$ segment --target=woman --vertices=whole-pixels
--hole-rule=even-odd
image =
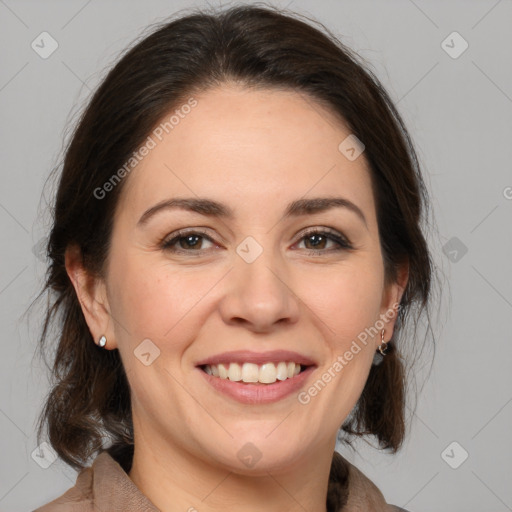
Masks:
[[[429,302],[433,266],[420,223],[428,202],[414,149],[397,111],[376,78],[340,42],[310,24],[272,8],[241,6],[215,13],[197,12],[164,24],[129,50],[109,73],[91,99],[67,149],[55,203],[54,222],[47,249],[51,262],[45,289],[54,293],[41,338],[42,347],[56,313],[62,314],[53,371],[56,381],[41,415],[38,436],[46,426],[48,440],[62,459],[80,472],[75,487],[37,511],[242,510],[375,511],[400,509],[387,503],[382,492],[366,476],[334,450],[340,427],[348,446],[352,436],[374,435],[382,448],[396,452],[405,438],[405,381],[403,349],[415,342],[413,334],[398,340],[410,315],[422,315]]]

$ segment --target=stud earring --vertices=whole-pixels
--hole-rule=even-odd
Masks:
[[[102,335],[99,340],[98,343],[99,346],[103,348],[106,346],[107,340],[105,335]]]
[[[387,353],[388,343],[384,341],[384,335],[385,331],[384,328],[381,332],[381,343],[376,351],[372,364],[375,366],[380,365],[382,362],[384,357]]]

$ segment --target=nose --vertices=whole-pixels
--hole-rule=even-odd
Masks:
[[[253,263],[248,263],[241,258],[236,259],[235,268],[228,274],[227,279],[229,279],[225,294],[219,305],[221,315],[225,323],[231,325],[241,325],[255,332],[262,333],[274,330],[277,325],[297,323],[299,317],[300,301],[293,289],[293,285],[289,281],[287,272],[272,255],[270,251],[264,251]]]

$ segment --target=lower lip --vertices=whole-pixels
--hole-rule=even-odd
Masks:
[[[263,404],[276,402],[298,391],[304,384],[316,367],[310,366],[305,370],[292,378],[288,378],[283,381],[277,381],[272,384],[255,384],[238,382],[211,376],[200,368],[198,370],[212,387],[230,397],[242,403],[249,404]]]

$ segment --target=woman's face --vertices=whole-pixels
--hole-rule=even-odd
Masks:
[[[403,289],[397,284],[386,287],[370,176],[364,156],[350,150],[350,139],[338,147],[351,134],[335,117],[310,98],[291,91],[250,90],[228,85],[194,96],[197,106],[182,109],[177,123],[152,133],[152,148],[127,178],[116,212],[106,277],[94,291],[94,302],[104,306],[85,313],[94,338],[107,334],[107,349],[118,348],[130,383],[136,441],[156,451],[168,449],[240,472],[260,472],[285,468],[320,449],[333,449],[337,431],[360,397],[379,343],[383,317],[386,341],[392,336],[391,312]],[[227,363],[238,362],[245,375],[274,379],[272,366],[253,365],[257,362],[308,362],[308,372],[273,384],[247,384],[208,375],[199,365],[209,359],[225,363],[233,379],[237,378],[238,368]],[[200,206],[193,211],[185,206],[151,209],[163,202],[186,198]],[[344,199],[334,206],[315,209],[314,199]],[[224,354],[236,351],[250,352],[243,356]],[[275,351],[290,351],[296,354],[266,354]],[[275,365],[283,379],[284,365]],[[224,384],[223,392],[214,383]]]

